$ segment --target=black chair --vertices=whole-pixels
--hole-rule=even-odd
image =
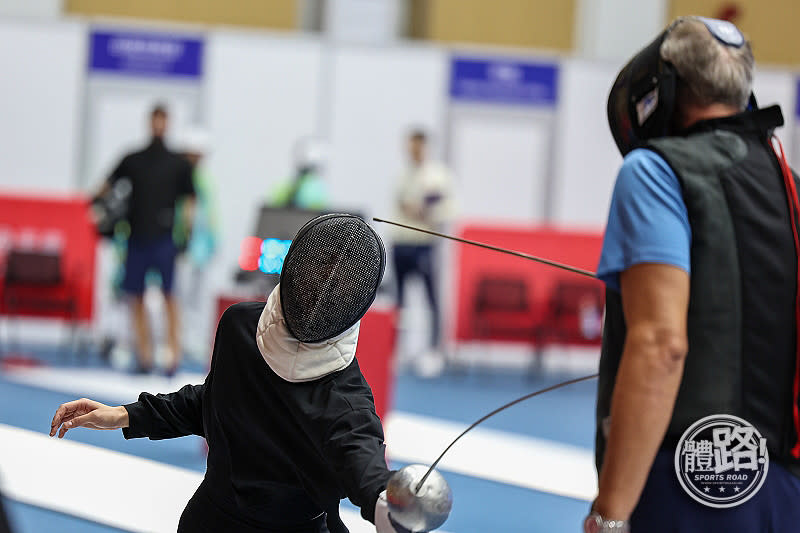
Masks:
[[[540,374],[544,349],[541,336],[541,326],[535,313],[532,290],[525,278],[506,275],[483,275],[478,279],[473,309],[473,330],[477,339],[496,339],[527,343],[532,346],[531,359],[527,373],[530,378]]]
[[[583,282],[561,281],[556,284],[550,296],[548,316],[543,325],[543,334],[549,343],[556,344],[591,344],[600,342],[601,332],[600,328],[590,337],[581,324],[583,313],[588,311],[602,315],[604,304],[604,294],[602,286],[595,282]]]
[[[522,278],[498,275],[483,275],[478,279],[473,304],[473,332],[477,338],[502,338],[512,340],[532,341],[533,327],[530,318],[531,309],[530,292],[526,280]]]
[[[2,306],[5,315],[9,318],[22,316],[26,314],[39,315],[65,315],[70,328],[69,345],[73,344],[75,336],[75,327],[77,316],[77,303],[74,293],[64,277],[61,252],[36,251],[21,249],[11,249],[7,255],[3,279]],[[9,340],[9,346],[13,343]]]

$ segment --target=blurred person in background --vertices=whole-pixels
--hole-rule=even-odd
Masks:
[[[172,376],[180,363],[181,351],[179,336],[179,309],[172,292],[177,249],[173,240],[173,229],[176,205],[181,198],[189,198],[183,209],[186,227],[192,227],[195,194],[192,166],[187,159],[167,148],[164,138],[168,124],[168,113],[163,105],[155,105],[150,114],[151,141],[146,148],[124,156],[102,187],[97,196],[103,196],[121,180],[130,182],[130,196],[127,215],[130,231],[126,252],[124,277],[121,287],[130,297],[135,339],[136,354],[138,359],[136,373],[149,373],[153,367],[153,342],[144,299],[145,280],[149,272],[154,271],[160,276],[161,289],[166,301],[169,352],[166,373]]]
[[[606,284],[606,314],[598,390],[596,433],[599,492],[584,525],[585,532],[665,533],[678,531],[791,533],[798,530],[800,516],[800,420],[798,413],[798,265],[796,181],[771,135],[784,122],[779,106],[757,109],[752,93],[754,60],[750,45],[733,23],[682,16],[638,54],[622,70],[609,95],[608,114],[612,132],[624,159],[613,193],[598,275]],[[713,425],[713,439],[684,441],[687,430],[720,415],[738,417],[748,425],[734,427]],[[763,482],[748,499],[719,502],[741,490],[732,478]],[[703,479],[699,471],[713,481],[689,491],[686,479]],[[698,463],[688,460],[696,444]],[[754,427],[765,440],[752,439]],[[759,457],[765,444],[769,457]]]
[[[122,286],[125,275],[125,265],[128,241],[130,234],[130,225],[127,219],[127,207],[131,187],[128,181],[118,180],[113,189],[105,188],[106,197],[96,196],[92,202],[92,217],[105,246],[99,252],[108,254],[110,271],[106,277],[107,296],[100,298],[104,307],[99,314],[100,345],[99,353],[103,361],[111,363],[114,359],[129,360],[131,355],[129,350],[130,340],[129,329],[130,319],[128,315],[127,304]]]
[[[395,197],[396,215],[397,222],[439,232],[453,217],[453,180],[450,172],[442,163],[431,160],[428,155],[428,135],[423,129],[415,129],[408,136],[407,143],[409,166],[400,178]],[[437,267],[436,259],[438,238],[424,233],[398,228],[394,228],[392,254],[396,283],[398,308],[404,308],[406,283],[410,277],[418,276],[424,284],[430,315],[429,352],[414,357],[413,363],[416,370],[422,375],[436,375],[443,370],[445,362],[441,349],[441,320],[438,296]]]
[[[173,230],[173,236],[176,246],[180,252],[186,252],[192,264],[203,270],[213,257],[217,246],[217,219],[215,198],[216,194],[214,181],[204,165],[209,149],[209,138],[207,132],[200,128],[192,128],[184,133],[181,143],[181,153],[192,166],[192,181],[194,189],[194,196],[185,196],[179,199],[175,211],[175,220]],[[185,211],[194,209],[191,218]]]
[[[288,207],[300,209],[319,210],[325,209],[329,202],[329,196],[327,187],[322,176],[327,155],[327,149],[325,144],[322,140],[310,137],[298,139],[293,148],[294,174],[290,179],[279,182],[269,193],[269,204],[274,207]]]

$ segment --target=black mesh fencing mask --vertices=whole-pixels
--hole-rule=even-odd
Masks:
[[[286,255],[280,277],[280,295],[282,309],[288,331],[300,341],[310,343],[321,342],[337,336],[356,324],[366,312],[374,300],[385,269],[385,251],[382,241],[375,231],[359,217],[346,214],[328,214],[311,219],[298,231]]]

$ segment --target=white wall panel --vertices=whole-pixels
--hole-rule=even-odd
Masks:
[[[606,102],[611,85],[622,63],[572,59],[563,62],[555,154],[555,223],[582,226],[601,226],[605,224],[610,197],[621,159],[608,127],[606,112]],[[761,107],[777,103],[781,105],[787,124],[791,124],[795,108],[795,83],[793,75],[786,71],[761,69],[755,73],[754,89]],[[788,152],[793,145],[793,127],[783,127],[777,131]]]
[[[793,138],[797,135],[793,126],[797,102],[796,79],[792,72],[772,69],[757,69],[754,80],[754,90],[759,106],[764,107],[777,104],[781,106],[786,126],[777,129],[776,133],[783,143],[789,163],[796,167],[800,156],[800,152],[793,148],[797,141]]]
[[[577,0],[577,15],[575,19],[575,35],[576,49],[583,58],[625,61],[652,40],[663,30],[667,23],[669,4],[668,0]]]
[[[216,181],[221,237],[218,264],[219,281],[228,283],[236,265],[242,238],[251,233],[255,227],[257,208],[267,200],[269,190],[275,183],[288,177],[291,171],[291,149],[296,139],[315,133],[320,87],[320,46],[319,41],[230,32],[214,32],[207,41],[206,78],[206,113],[211,139],[211,154],[208,161],[209,169]]]
[[[449,144],[453,168],[458,178],[459,205],[464,216],[469,219],[497,223],[508,222],[539,223],[545,218],[544,198],[551,144],[552,126],[553,121],[548,112],[542,111],[540,117],[515,108],[516,114],[507,110],[486,109],[481,112],[464,110],[452,113]]]
[[[3,79],[0,88],[0,187],[27,191],[65,192],[74,188],[77,157],[79,152],[77,140],[81,115],[82,92],[86,60],[86,32],[83,24],[66,21],[54,23],[20,19],[0,19],[0,70]]]
[[[442,134],[445,114],[448,59],[443,50],[424,47],[341,47],[333,51],[333,75],[330,123],[332,157],[329,175],[334,200],[338,206],[367,209],[370,214],[389,216],[393,211],[393,196],[400,174],[406,166],[406,137],[411,127],[420,126],[430,131],[433,137],[433,158],[442,153]]]
[[[63,0],[2,0],[0,3],[0,16],[40,17],[47,18],[54,18],[61,15]]]
[[[562,63],[554,158],[555,185],[553,217],[556,224],[593,227],[604,226],[613,185],[621,158],[608,128],[606,116],[606,103],[609,89],[616,75],[618,66],[610,63],[575,60],[567,60]]]

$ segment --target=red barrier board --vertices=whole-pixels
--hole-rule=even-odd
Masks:
[[[97,234],[89,216],[88,199],[82,196],[40,196],[17,194],[0,194],[0,314],[11,314],[24,316],[91,320],[93,312],[95,264]],[[15,306],[9,310],[10,289],[6,290],[6,259],[11,249],[36,252],[45,251],[60,256],[60,283],[46,288],[22,285],[13,287]],[[67,311],[54,304],[60,301],[69,301],[72,311]]]
[[[383,419],[391,408],[391,400],[393,392],[393,376],[392,365],[396,334],[396,312],[392,310],[386,310],[370,309],[362,319],[359,335],[358,347],[356,354],[361,370],[372,390],[378,416]]]
[[[602,314],[603,285],[598,280],[532,261],[464,244],[458,244],[456,254],[458,267],[456,341],[487,340],[522,342],[533,344],[599,344],[599,326]],[[591,271],[596,269],[602,245],[602,234],[598,232],[580,232],[538,227],[515,227],[467,225],[458,233],[459,237],[513,250],[548,259]]]

